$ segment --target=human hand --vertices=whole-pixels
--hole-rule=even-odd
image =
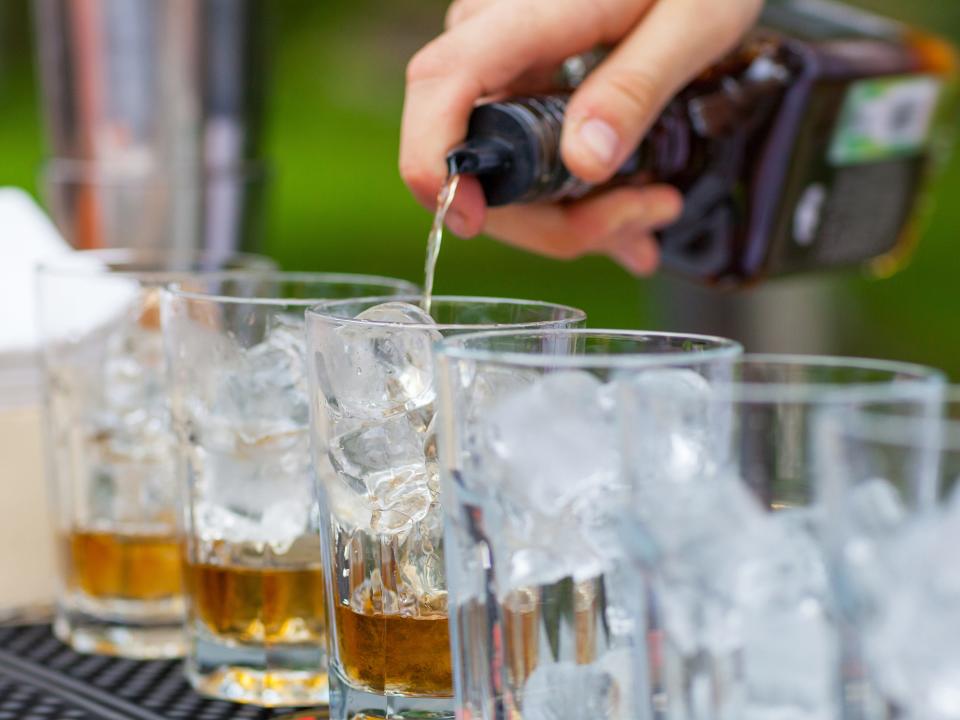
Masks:
[[[574,93],[567,108],[561,146],[564,162],[574,175],[594,185],[608,180],[632,152],[670,98],[693,77],[732,48],[755,21],[764,0],[455,0],[447,14],[447,30],[417,53],[408,66],[400,158],[400,173],[418,200],[432,211],[446,173],[445,154],[465,138],[469,115],[478,100],[546,91],[555,70],[567,58],[603,44],[617,47]],[[652,232],[676,220],[683,206],[679,191],[666,185],[617,189],[570,204],[536,204],[487,209],[478,180],[465,176],[447,219],[448,228],[464,238],[484,231],[508,243],[552,257],[571,258],[586,254],[606,254],[635,274],[650,274],[658,265],[658,251]]]

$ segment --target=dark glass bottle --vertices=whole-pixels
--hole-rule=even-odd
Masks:
[[[681,189],[686,199],[683,218],[659,234],[665,266],[715,284],[743,284],[778,275],[868,263],[878,272],[889,273],[901,263],[912,243],[911,222],[917,217],[933,160],[946,153],[938,121],[948,108],[956,63],[953,49],[943,41],[879,17],[824,0],[770,0],[758,29],[734,52],[692,82],[670,104],[610,184],[670,183]],[[561,162],[559,144],[567,94],[513,99],[479,106],[472,114],[467,141],[448,155],[449,171],[477,175],[491,206],[520,202],[573,200],[597,190],[573,177]]]

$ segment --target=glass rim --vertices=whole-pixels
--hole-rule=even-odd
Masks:
[[[44,277],[109,278],[132,279],[156,283],[171,282],[187,276],[215,274],[219,272],[228,272],[243,276],[266,274],[278,271],[275,262],[267,256],[245,252],[221,252],[209,250],[152,247],[106,248],[72,250],[36,264],[35,274]],[[183,270],[161,269],[163,263],[173,263],[180,262],[201,264],[205,262],[224,263],[234,261],[248,262],[250,266],[234,268],[230,270]],[[136,264],[157,265],[157,269],[112,269],[112,265]],[[101,261],[103,266],[93,266],[83,262],[82,258],[93,258]]]
[[[345,299],[335,299],[317,303],[306,311],[307,321],[335,323],[342,326],[403,328],[411,330],[468,331],[555,328],[559,322],[584,322],[587,316],[584,311],[572,306],[547,301],[481,296],[435,295],[431,298],[434,306],[445,303],[499,306],[528,306],[566,311],[569,317],[506,323],[399,323],[355,318],[335,314],[336,308],[359,303],[373,305],[388,302],[407,302],[414,305],[423,298],[421,294],[409,295],[357,297]]]
[[[751,366],[826,368],[872,371],[890,374],[890,378],[875,381],[831,382],[788,382],[775,380],[770,382],[744,381],[736,379],[717,381],[714,386],[720,400],[742,404],[776,404],[781,403],[810,404],[887,402],[920,398],[934,389],[941,390],[946,384],[946,374],[936,368],[902,361],[840,356],[766,353],[747,353],[736,360],[736,367]]]
[[[280,270],[257,272],[227,270],[198,273],[204,281],[211,281],[237,279],[241,280],[254,277],[258,280],[288,282],[298,282],[322,284],[342,284],[369,285],[372,291],[376,285],[380,290],[390,287],[405,291],[416,291],[420,288],[408,280],[375,275],[333,272],[285,271]],[[177,283],[173,283],[164,288],[171,298],[225,304],[302,306],[308,308],[328,300],[322,297],[306,298],[286,298],[266,296],[249,297],[182,289]],[[354,302],[365,299],[369,296],[357,296],[357,298],[346,298],[328,301]],[[395,299],[399,297],[411,297],[408,295],[382,296],[386,299]]]
[[[955,417],[944,416],[943,411],[950,407],[960,408],[960,385],[944,386],[941,398],[940,412],[937,416],[901,415],[889,410],[870,406],[883,405],[883,400],[845,409],[829,417],[834,421],[837,434],[845,438],[886,445],[898,448],[936,448],[949,453],[960,453],[960,413]],[[937,432],[932,435],[928,432],[932,422]]]
[[[742,355],[743,347],[736,341],[721,337],[688,333],[618,329],[572,328],[547,328],[538,331],[510,329],[478,332],[446,338],[437,344],[436,351],[439,356],[454,360],[462,360],[515,367],[538,368],[545,366],[564,368],[620,368],[685,364],[693,362],[693,358],[700,362],[728,359],[734,360]],[[506,351],[467,347],[468,343],[496,339],[534,337],[545,333],[563,336],[617,338],[626,340],[655,339],[674,339],[710,343],[715,347],[696,352],[682,350],[645,353],[601,353],[574,355],[553,355],[515,350]]]
[[[202,162],[192,166],[179,166],[142,158],[129,158],[125,161],[108,161],[80,158],[47,157],[39,163],[39,175],[44,183],[67,184],[71,183],[106,186],[113,186],[160,178],[171,178],[181,182],[184,174],[192,175],[196,184],[201,185],[209,181],[226,180],[238,180],[248,184],[265,181],[271,174],[271,166],[267,161],[255,159],[245,159],[225,165],[208,165]]]

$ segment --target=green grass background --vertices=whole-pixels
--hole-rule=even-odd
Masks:
[[[430,218],[408,195],[397,174],[396,161],[404,66],[411,53],[440,29],[446,4],[438,0],[361,0],[354,2],[287,0],[268,4],[273,42],[267,151],[275,169],[265,250],[287,268],[376,272],[421,281],[424,244]],[[842,320],[833,351],[910,360],[941,366],[960,378],[960,162],[953,160],[939,190],[937,206],[913,265],[892,279],[877,281],[850,274],[844,277],[833,310]],[[593,257],[565,263],[536,257],[482,238],[468,241],[449,239],[441,255],[437,291],[532,297],[560,301],[585,308],[594,326],[665,328],[665,319],[649,283],[632,278],[608,260]],[[36,92],[28,0],[0,0],[0,185],[16,184],[36,193],[37,169],[44,152]],[[858,3],[924,25],[960,40],[960,0],[862,0]]]

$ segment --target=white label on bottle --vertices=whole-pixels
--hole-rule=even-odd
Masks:
[[[931,76],[899,76],[864,80],[853,84],[848,90],[830,150],[830,162],[835,165],[849,165],[882,160],[921,152],[928,143],[942,88],[940,80]]]

